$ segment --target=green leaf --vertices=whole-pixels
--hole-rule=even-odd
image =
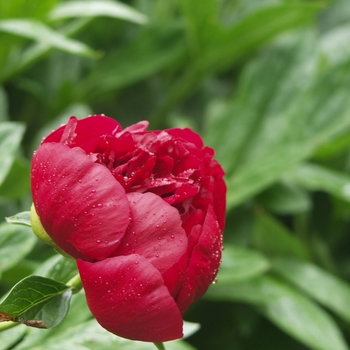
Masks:
[[[39,344],[30,348],[32,350],[60,350],[64,349],[85,350],[109,350],[113,348],[120,350],[155,350],[154,343],[133,341],[119,337],[105,330],[94,320],[90,320],[90,321],[78,324],[69,328],[64,332],[52,337],[46,339]],[[181,341],[175,341],[165,345],[167,350],[194,350],[194,348]]]
[[[184,335],[184,339],[189,337],[198,331],[200,328],[201,327],[199,323],[190,322],[186,321],[184,321],[183,331]]]
[[[66,37],[58,32],[53,30],[42,23],[35,20],[21,19],[12,19],[10,20],[4,20],[0,21],[0,31],[34,40],[47,45],[50,47],[58,49],[73,54],[94,58],[96,55],[93,50],[86,45],[78,41]]]
[[[238,204],[267,187],[287,173],[297,167],[302,161],[311,156],[318,146],[329,141],[350,128],[350,101],[347,96],[350,86],[350,81],[345,78],[347,70],[345,66],[326,66],[320,69],[321,54],[314,33],[303,31],[302,37],[298,34],[291,35],[269,47],[247,66],[238,85],[237,92],[234,99],[209,110],[209,122],[206,137],[207,143],[213,146],[227,173],[227,182],[229,190],[227,198],[229,209]]]
[[[40,265],[39,269],[35,270],[35,274],[38,275],[55,280],[62,283],[66,283],[78,273],[76,262],[74,259],[70,259],[58,254],[57,254],[50,258]]]
[[[2,122],[7,120],[8,118],[8,101],[6,93],[4,89],[0,85],[0,121]]]
[[[50,332],[43,332],[42,330],[32,327],[28,328],[27,335],[19,345],[17,345],[16,350],[23,350],[32,349],[36,346],[40,346],[44,343],[45,344],[51,340],[56,338],[56,336],[60,337],[70,330],[78,325],[84,324],[87,320],[91,319],[91,313],[87,306],[86,302],[85,293],[79,293],[72,296],[71,303],[70,302],[69,312],[62,322],[56,327],[50,330]]]
[[[147,23],[147,17],[126,4],[120,2],[114,1],[101,0],[99,1],[73,1],[60,4],[51,11],[49,18],[52,20],[59,20],[72,18],[79,17],[93,17],[104,16],[121,19],[141,24]]]
[[[101,59],[98,66],[81,82],[80,87],[84,95],[88,96],[89,100],[100,96],[129,85],[152,75],[167,66],[175,62],[184,54],[185,50],[183,33],[176,29],[164,27],[160,31],[153,28],[148,28],[142,32],[138,38],[123,48]]]
[[[0,304],[0,313],[10,316],[12,318],[16,318],[37,305],[61,294],[70,288],[67,286],[54,280],[38,276],[30,276],[25,278],[16,284],[5,298]]]
[[[218,275],[217,279],[220,284],[224,284],[240,282],[254,278],[259,275],[263,274],[269,269],[270,265],[268,260],[260,253],[256,251],[250,250],[237,246],[225,244],[224,246],[225,248],[223,252],[222,261]]]
[[[210,45],[205,46],[206,52],[203,53],[196,64],[202,71],[209,70],[213,72],[223,71],[244,54],[276,35],[295,27],[311,22],[315,16],[322,8],[319,4],[283,4],[279,5],[266,6],[253,13],[248,15],[233,25],[229,28],[220,28],[222,32],[211,31],[211,36]],[[232,45],[233,41],[236,44]]]
[[[3,350],[16,349],[14,346],[20,342],[21,340],[25,335],[28,329],[28,327],[22,326],[17,326],[15,327],[7,330],[0,333],[0,350]]]
[[[278,214],[295,214],[305,212],[311,209],[311,201],[306,191],[299,187],[293,184],[284,181],[275,184],[270,187],[265,191],[259,195],[257,197],[258,202],[266,208],[271,211]]]
[[[311,297],[331,310],[346,321],[350,323],[350,285],[343,281],[339,278],[323,270],[314,264],[303,261],[279,258],[272,260],[272,268],[281,276],[305,292]]]
[[[288,284],[276,278],[269,276],[262,276],[247,282],[228,285],[222,285],[218,284],[207,292],[207,297],[214,300],[223,300],[244,302],[251,304],[277,326],[312,349],[325,350],[346,350],[348,347],[339,329],[333,319],[321,308],[296,290]]]
[[[21,212],[10,217],[7,217],[6,220],[8,223],[13,224],[18,224],[31,227],[30,215],[30,211],[24,211],[26,212]]]
[[[4,181],[0,186],[0,195],[7,198],[16,199],[21,197],[29,191],[30,187],[30,164],[26,159],[22,158],[16,157],[13,162],[8,174],[4,180]]]
[[[43,18],[47,13],[57,2],[57,0],[44,0],[35,2],[35,3],[29,0],[17,0],[5,1],[1,0],[0,3],[0,18],[18,18],[22,17],[31,18]]]
[[[18,148],[23,136],[24,131],[24,127],[22,123],[8,122],[2,122],[0,125],[0,162],[1,166],[0,169],[0,185],[2,184],[11,168],[14,160],[14,155]]]
[[[275,219],[271,216],[261,213],[257,213],[254,225],[252,243],[255,247],[269,255],[279,255],[297,257],[304,259],[309,259],[309,252],[305,245],[301,242],[297,236],[296,236]]]
[[[5,271],[14,266],[26,256],[33,248],[37,241],[37,240],[31,229],[28,227],[20,225],[11,225],[3,222],[0,226],[0,272]]]
[[[28,325],[28,321],[33,324],[33,321],[38,321],[41,327],[38,328],[53,328],[60,324],[67,315],[72,295],[72,290],[68,289],[62,293],[32,307],[15,319],[17,321]]]
[[[314,164],[303,164],[294,171],[289,173],[293,180],[304,187],[309,190],[322,190],[336,197],[346,201],[350,203],[350,175],[336,171]]]

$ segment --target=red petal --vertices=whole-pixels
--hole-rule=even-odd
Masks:
[[[200,135],[188,128],[181,129],[179,128],[171,128],[171,129],[164,130],[169,134],[176,138],[178,138],[186,140],[194,144],[199,148],[201,149],[203,146],[203,141]]]
[[[102,327],[117,335],[134,340],[160,342],[181,338],[183,321],[175,302],[164,285],[161,274],[144,258],[138,255],[134,255],[114,257],[95,263],[91,263],[78,260],[78,266],[85,292],[89,308]]]
[[[166,203],[163,199],[152,193],[128,193],[127,195],[129,200],[132,220],[130,226],[116,252],[115,255],[127,255],[135,253],[143,256],[157,268],[162,273],[177,262],[187,249],[187,237],[183,228],[181,227],[182,223],[178,210]]]
[[[80,148],[71,148],[60,143],[43,143],[33,157],[31,175],[33,200],[39,217],[44,228],[60,248],[76,258],[81,258],[91,260],[96,259],[100,260],[108,256],[117,248],[129,223],[129,203],[123,188],[114,178],[107,168],[99,164],[94,164]]]
[[[203,229],[197,245],[194,248],[190,259],[190,263],[186,275],[184,285],[176,299],[176,301],[182,313],[184,313],[190,305],[204,294],[217,275],[221,259],[222,243],[222,235],[212,206],[209,206],[207,214],[203,225]],[[194,231],[197,231],[197,226],[194,226]],[[194,232],[194,234],[198,234],[198,232]]]
[[[73,141],[69,146],[71,147],[78,146],[86,151],[87,153],[92,152],[97,143],[101,136],[106,135],[113,135],[122,130],[119,123],[115,120],[109,117],[101,115],[95,115],[83,119],[77,120],[76,128],[74,131],[75,135],[72,141]],[[60,142],[62,136],[65,131],[67,125],[63,125],[51,133],[44,139],[43,143],[54,142]]]

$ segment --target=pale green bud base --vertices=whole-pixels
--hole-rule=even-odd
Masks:
[[[72,258],[72,257],[58,247],[57,247],[55,243],[48,234],[45,230],[41,223],[39,216],[37,214],[34,204],[32,204],[31,209],[30,216],[31,226],[34,233],[40,240],[49,245],[53,246],[56,251],[60,254],[68,258]]]

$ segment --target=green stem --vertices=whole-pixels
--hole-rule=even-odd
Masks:
[[[21,323],[10,321],[4,321],[6,322],[1,322],[0,325],[0,332],[2,332],[6,330],[14,327],[20,324]]]
[[[154,344],[157,348],[159,350],[166,350],[164,344],[161,342],[154,342]]]
[[[66,285],[72,287],[72,291],[74,295],[75,294],[79,292],[83,287],[81,279],[79,274],[76,275],[66,283]]]

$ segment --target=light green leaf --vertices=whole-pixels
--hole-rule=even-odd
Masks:
[[[8,223],[13,224],[18,224],[31,227],[30,215],[30,211],[24,211],[26,212],[21,212],[10,217],[7,217],[6,220]]]
[[[270,267],[269,261],[260,253],[256,251],[250,250],[237,246],[226,244],[223,252],[222,263],[217,278],[219,283],[222,284],[236,283],[251,279],[265,273]]]
[[[35,40],[48,46],[54,48],[73,54],[95,58],[96,54],[88,46],[76,40],[70,39],[48,27],[39,21],[27,19],[12,19],[10,20],[4,20],[0,21],[0,31],[30,39]]]
[[[327,307],[348,322],[350,322],[350,285],[343,281],[339,278],[323,270],[314,264],[303,261],[293,259],[285,259],[280,258],[272,260],[272,268],[281,276],[305,292],[311,297],[322,304]]]
[[[17,283],[0,303],[0,312],[2,315],[10,316],[12,319],[17,318],[32,308],[41,303],[49,300],[61,294],[70,288],[65,285],[56,281],[39,276],[29,276]]]
[[[223,300],[244,302],[252,305],[280,328],[312,349],[325,350],[347,350],[348,347],[339,329],[333,319],[321,308],[289,285],[279,279],[268,276],[262,276],[247,282],[228,285],[222,285],[218,284],[207,292],[207,297],[214,300]]]
[[[14,160],[14,155],[18,148],[22,139],[24,131],[24,125],[20,123],[10,122],[2,122],[0,125],[0,165],[1,163],[0,172],[0,185],[2,184],[11,168]]]
[[[197,332],[200,328],[201,327],[199,323],[190,322],[186,321],[184,321],[183,332],[184,334],[184,338],[186,338],[192,335]]]
[[[39,269],[35,270],[35,274],[48,278],[50,278],[62,283],[66,283],[78,273],[77,268],[76,262],[74,259],[70,259],[58,254],[57,254],[50,258],[40,265]]]
[[[279,255],[297,257],[304,259],[310,258],[308,250],[302,241],[274,218],[266,214],[257,213],[253,229],[253,233],[252,244],[258,249],[270,255]]]
[[[347,174],[339,172],[334,170],[328,169],[322,166],[314,164],[304,164],[288,174],[292,179],[309,190],[322,190],[336,197],[346,201],[350,203],[350,176]]]
[[[14,266],[26,256],[33,248],[37,241],[37,240],[30,227],[19,225],[11,225],[3,222],[0,226],[0,272],[5,271]]]
[[[113,348],[120,350],[155,350],[154,343],[133,341],[119,337],[105,330],[94,320],[90,320],[90,321],[78,324],[69,328],[64,332],[52,337],[48,338],[36,346],[31,347],[31,350],[60,350],[64,349],[85,350],[109,350]],[[169,342],[169,350],[194,350],[194,348],[181,341]],[[168,350],[168,346],[165,342],[166,349]]]
[[[78,17],[93,17],[104,16],[126,20],[137,23],[142,24],[147,23],[147,17],[126,4],[115,1],[102,0],[98,1],[73,1],[69,2],[61,3],[51,11],[49,18],[52,20],[57,20],[73,18]]]
[[[22,123],[12,122],[4,122],[0,124],[0,153],[5,153],[13,155],[17,150],[22,138],[24,131],[24,126]]]
[[[29,328],[23,325],[24,326],[17,326],[13,328],[7,330],[0,333],[0,350],[4,350],[15,349],[15,345],[24,337],[28,329]]]

